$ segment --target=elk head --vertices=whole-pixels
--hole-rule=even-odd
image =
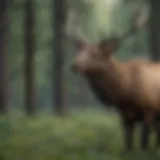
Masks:
[[[101,40],[99,43],[90,43],[86,38],[80,31],[80,29],[79,25],[74,28],[70,28],[77,23],[74,21],[78,19],[75,12],[71,11],[68,17],[67,26],[67,35],[71,36],[69,37],[73,39],[78,50],[78,54],[75,57],[72,64],[72,69],[76,72],[81,73],[79,74],[85,75],[91,72],[97,72],[101,70],[99,68],[108,63],[113,59],[113,53],[117,51],[121,45],[122,42],[128,37],[134,34],[137,30],[139,28],[145,25],[146,23],[146,14],[141,14],[135,10],[132,19],[132,23],[131,27],[127,33],[120,37],[113,37],[106,39]]]
[[[79,48],[79,52],[78,53],[75,57],[72,65],[72,69],[76,72],[77,72],[83,75],[100,71],[100,68],[103,68],[103,65],[107,62],[112,59],[112,53],[113,53],[118,49],[120,45],[118,40],[115,38],[111,38],[113,39],[104,40],[97,44],[83,43],[81,43],[81,48]]]

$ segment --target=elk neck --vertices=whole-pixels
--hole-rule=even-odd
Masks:
[[[122,95],[123,97],[123,85],[122,85],[123,80],[122,79],[123,77],[120,64],[116,59],[112,58],[109,60],[106,61],[108,62],[103,62],[103,68],[102,66],[93,74],[88,76],[87,78],[90,86],[94,93],[97,97],[103,104],[114,105],[118,103],[118,102],[121,98]]]

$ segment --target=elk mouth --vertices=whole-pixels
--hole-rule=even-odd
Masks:
[[[74,74],[79,74],[83,76],[86,76],[87,72],[86,74],[86,70],[85,67],[78,67],[77,65],[73,65],[72,64],[71,69]]]

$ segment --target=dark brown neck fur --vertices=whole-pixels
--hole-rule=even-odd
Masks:
[[[121,83],[122,79],[121,79],[123,76],[120,69],[119,65],[116,60],[112,59],[111,58],[110,62],[104,63],[103,67],[99,68],[100,70],[91,75],[87,77],[90,85],[93,91],[96,95],[99,100],[104,104],[110,105],[114,105],[118,103],[119,103],[120,99],[122,99],[123,93],[121,92],[125,92],[123,90],[122,81]]]

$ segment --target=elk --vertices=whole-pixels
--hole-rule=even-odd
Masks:
[[[146,24],[146,17],[143,15],[140,16],[136,11],[133,18],[133,23],[131,29],[127,33],[120,37],[112,37],[108,39],[104,39],[97,43],[89,43],[80,31],[80,29],[75,31],[72,27],[72,33],[67,30],[67,35],[71,36],[79,50],[73,61],[72,66],[73,71],[80,74],[87,80],[88,84],[91,88],[98,99],[105,105],[110,105],[115,106],[121,115],[122,123],[124,127],[125,135],[125,142],[127,150],[131,150],[133,146],[133,135],[136,122],[143,122],[142,134],[142,138],[141,142],[142,148],[146,149],[148,145],[149,128],[152,123],[155,127],[157,132],[157,147],[160,143],[160,130],[159,126],[160,122],[160,64],[152,61],[148,59],[136,59],[125,61],[118,61],[114,55],[114,54],[120,47],[123,41],[129,36],[136,32],[138,28],[140,28]],[[68,22],[71,28],[71,22]],[[72,16],[76,14],[74,13]]]

